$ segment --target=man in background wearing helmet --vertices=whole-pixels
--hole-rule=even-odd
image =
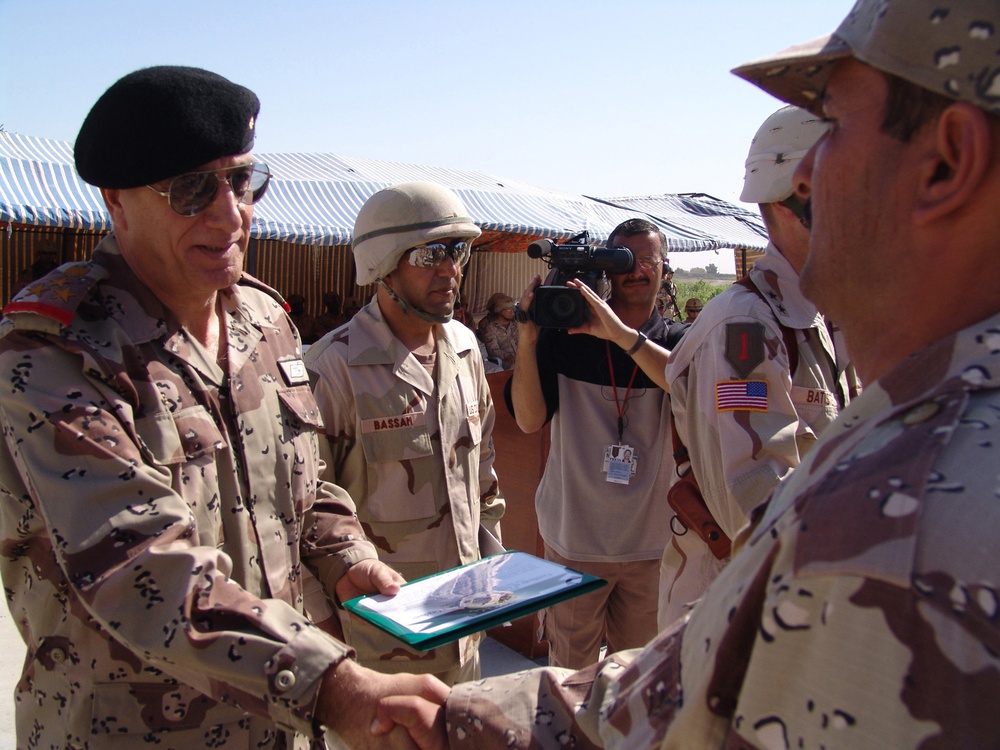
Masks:
[[[685,318],[684,322],[693,323],[704,308],[704,303],[702,299],[695,297],[691,297],[686,302],[684,308]]]
[[[665,258],[662,271],[662,277],[655,301],[656,308],[660,315],[668,320],[680,320],[677,301],[678,288],[673,280],[674,270]]]
[[[504,504],[495,472],[492,436],[495,413],[476,336],[467,326],[452,320],[464,264],[469,260],[471,244],[481,233],[454,192],[432,182],[409,182],[382,190],[369,197],[355,220],[353,246],[359,286],[377,283],[377,295],[342,328],[328,334],[311,347],[306,358],[332,454],[324,477],[346,488],[357,504],[359,518],[382,559],[409,580],[480,559],[480,525],[498,540]],[[340,609],[345,640],[357,650],[359,663],[379,671],[433,673],[449,684],[479,677],[478,634],[424,653],[407,649],[396,639]]]
[[[747,521],[750,513],[800,461],[849,399],[847,386],[827,324],[799,287],[799,275],[809,251],[809,232],[800,219],[803,207],[793,193],[792,173],[805,154],[827,128],[819,118],[796,107],[783,107],[766,119],[751,142],[741,200],[758,204],[771,241],[746,278],[709,301],[665,368],[679,443],[687,447],[689,463],[678,457],[679,472],[692,471],[710,516],[730,540]],[[660,573],[659,625],[661,629],[686,612],[687,605],[699,597],[730,557],[724,546],[709,545],[698,532],[698,516],[682,511],[672,520],[673,536],[665,551]]]

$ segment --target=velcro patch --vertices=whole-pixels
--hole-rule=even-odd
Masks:
[[[278,363],[285,381],[288,386],[304,385],[309,383],[309,377],[303,360],[299,359],[278,361]]]
[[[737,411],[751,411],[766,412],[768,408],[768,383],[764,381],[729,380],[716,383],[716,392],[717,408],[718,412]]]
[[[725,355],[726,359],[732,366],[739,377],[745,378],[760,364],[765,360],[764,325],[760,323],[731,323],[726,325],[726,338]]]
[[[390,416],[367,419],[361,421],[362,434],[369,434],[391,430],[407,429],[413,427],[423,426],[425,423],[425,416],[423,412],[414,412],[396,416]]]

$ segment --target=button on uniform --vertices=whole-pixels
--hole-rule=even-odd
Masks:
[[[278,690],[284,692],[290,690],[295,685],[296,677],[294,673],[290,670],[285,669],[278,672],[275,679],[275,684]]]

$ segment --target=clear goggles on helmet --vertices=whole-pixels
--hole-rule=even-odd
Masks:
[[[224,180],[229,183],[231,189],[239,204],[253,204],[260,200],[265,193],[271,177],[268,166],[263,161],[220,169],[185,173],[171,179],[166,191],[162,191],[150,185],[146,186],[166,199],[171,209],[178,214],[184,216],[194,216],[208,208],[216,198],[220,184]]]
[[[468,262],[471,252],[471,243],[464,240],[454,240],[450,242],[439,242],[429,243],[412,248],[408,252],[408,259],[410,264],[415,267],[426,268],[436,267],[444,262],[446,258],[451,258],[460,269]]]

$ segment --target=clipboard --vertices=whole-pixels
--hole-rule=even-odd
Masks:
[[[605,580],[523,552],[512,550],[409,582],[393,597],[378,594],[359,597],[343,603],[348,610],[402,641],[415,650],[426,651],[534,612],[555,603],[587,593],[607,584]]]

